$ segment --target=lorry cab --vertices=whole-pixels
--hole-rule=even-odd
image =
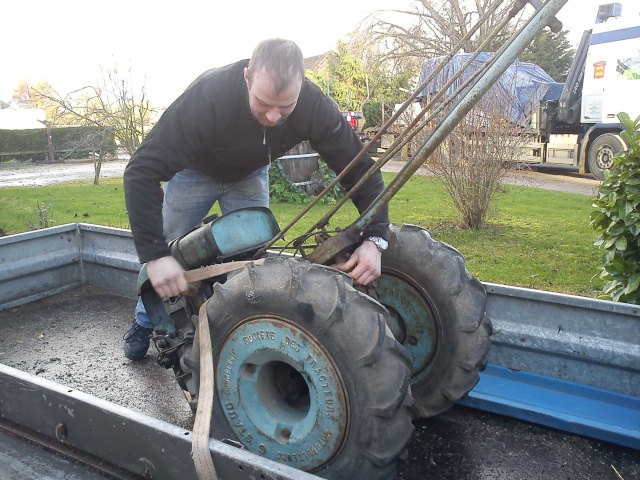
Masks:
[[[640,114],[640,17],[619,17],[609,19],[605,22],[594,25],[586,58],[581,114],[581,121],[585,124],[619,124],[617,113],[626,112],[633,118]]]

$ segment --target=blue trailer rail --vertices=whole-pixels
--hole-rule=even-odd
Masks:
[[[604,389],[533,373],[513,371],[501,366],[490,364],[485,371],[480,374],[480,382],[460,404],[491,412],[505,415],[530,422],[640,450],[640,398]]]

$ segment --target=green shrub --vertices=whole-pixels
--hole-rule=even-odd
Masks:
[[[300,187],[294,184],[286,174],[279,159],[277,159],[271,163],[269,174],[270,188],[270,201],[276,203],[290,203],[305,204],[310,202],[313,197]],[[336,177],[335,173],[330,169],[322,159],[319,159],[319,171],[312,177],[312,181],[316,184],[317,194]],[[335,204],[337,200],[344,196],[344,191],[339,184],[332,189],[322,198],[321,203],[328,204]]]
[[[8,130],[0,130],[0,161],[13,158],[20,161],[33,159],[40,160],[45,160],[48,154],[47,129],[43,127],[38,129]],[[65,127],[51,127],[51,134],[57,159],[64,158],[70,155],[76,158],[84,158],[100,147],[103,142],[103,128],[92,126],[69,126]],[[116,148],[115,138],[113,132],[109,130],[105,145],[108,153],[114,153]]]
[[[618,117],[624,129],[621,136],[629,147],[627,151],[619,153],[613,160],[613,168],[608,172],[599,190],[599,197],[594,200],[590,224],[599,234],[594,243],[605,251],[598,269],[602,272],[598,275],[605,283],[598,296],[600,298],[634,304],[640,303],[640,152],[640,116],[633,121],[627,113],[620,113]]]

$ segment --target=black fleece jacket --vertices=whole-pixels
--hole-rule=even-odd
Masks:
[[[126,204],[135,245],[141,262],[147,262],[171,254],[162,227],[162,181],[168,181],[178,172],[185,169],[194,169],[223,182],[235,182],[282,155],[302,141],[307,140],[333,171],[341,172],[362,148],[362,144],[330,100],[309,80],[304,80],[296,107],[283,124],[272,127],[263,127],[253,116],[249,108],[248,93],[242,70],[249,64],[247,59],[227,66],[207,71],[197,78],[165,112],[132,157],[124,172],[124,184]],[[352,199],[361,214],[383,189],[382,177],[378,171]],[[349,190],[374,162],[367,154],[342,181],[343,188]],[[386,207],[364,232],[364,238],[375,235],[387,239],[388,213]]]

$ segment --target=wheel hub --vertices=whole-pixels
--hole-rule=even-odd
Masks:
[[[347,427],[348,409],[341,378],[332,360],[312,335],[291,322],[273,318],[258,318],[245,322],[230,333],[221,348],[216,370],[216,386],[224,415],[240,441],[250,450],[268,458],[305,470],[312,470],[330,461],[340,450]]]
[[[603,170],[610,169],[613,163],[612,159],[616,153],[613,148],[609,146],[602,147],[597,153],[597,164],[599,168]]]
[[[399,272],[385,270],[381,276],[376,280],[377,284],[376,290],[379,300],[390,312],[390,319],[388,324],[396,339],[401,343],[414,359],[411,375],[412,379],[427,369],[436,352],[438,341],[438,326],[437,319],[428,300],[428,296],[408,278]]]

